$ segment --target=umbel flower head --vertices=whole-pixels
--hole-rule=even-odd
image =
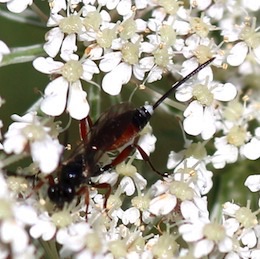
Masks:
[[[1,0],[1,15],[13,20],[46,27],[41,44],[31,46],[34,41],[32,32],[26,40],[30,46],[19,48],[8,39],[0,38],[0,66],[32,61],[33,68],[49,77],[46,87],[38,82],[32,86],[42,90],[42,98],[25,113],[18,108],[19,99],[12,100],[4,91],[9,88],[9,82],[1,82],[0,110],[5,103],[17,109],[10,125],[6,125],[5,118],[0,118],[0,249],[0,258],[157,258],[260,258],[259,205],[260,110],[259,79],[260,72],[259,1],[233,0],[222,1],[202,0],[190,1],[168,0],[117,0],[113,1],[95,0],[54,0],[44,1],[22,0]],[[193,73],[191,77],[176,89],[176,83],[206,61],[212,61],[198,73]],[[157,107],[156,102],[172,86],[174,90]],[[80,137],[73,133],[74,124],[80,124]],[[151,116],[151,121],[144,127],[143,116]],[[143,113],[139,112],[137,103],[143,103]],[[23,94],[33,90],[28,83]],[[12,76],[21,73],[12,69]]]

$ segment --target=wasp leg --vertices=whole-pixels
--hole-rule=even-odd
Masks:
[[[93,125],[93,123],[91,119],[90,116],[87,116],[87,117],[81,120],[80,121],[79,126],[80,138],[85,141],[87,140],[87,136],[90,128],[91,129]]]
[[[159,172],[153,165],[149,157],[141,147],[137,144],[138,138],[134,141],[134,143],[126,147],[110,164],[106,165],[99,170],[101,171],[97,174],[94,175],[97,175],[102,173],[105,171],[107,171],[124,161],[130,154],[134,149],[137,149],[141,155],[144,161],[146,161],[154,172],[163,177],[167,177],[168,175],[168,173],[167,172],[163,173]]]
[[[85,215],[86,213],[85,218],[87,222],[88,220],[88,210],[90,201],[89,194],[89,190],[87,186],[85,186],[81,188],[77,191],[77,193],[75,194],[80,195],[85,194],[85,202],[86,208]]]
[[[91,180],[89,183],[92,187],[94,187],[98,189],[106,189],[107,191],[105,193],[104,208],[107,209],[107,201],[112,191],[112,188],[110,184],[106,183],[97,183],[97,184],[92,182]]]
[[[32,194],[39,190],[46,182],[42,180],[40,180],[39,183],[36,184],[33,188],[31,192],[26,198],[28,198],[32,196]],[[50,186],[54,185],[55,183],[54,184],[54,180],[53,176],[49,175],[48,175],[43,179],[47,179]]]
[[[163,177],[167,177],[168,175],[168,173],[166,172],[162,173],[157,170],[153,165],[149,157],[142,148],[138,145],[137,144],[133,144],[136,149],[138,150],[141,155],[143,159],[143,160],[147,162],[154,172]]]

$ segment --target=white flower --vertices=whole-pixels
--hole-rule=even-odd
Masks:
[[[214,154],[211,159],[213,166],[218,169],[223,168],[225,167],[226,163],[233,163],[237,161],[238,157],[238,151],[237,147],[228,143],[226,137],[223,137],[219,138],[215,138],[215,146],[217,150]]]
[[[36,239],[41,238],[45,241],[47,241],[51,240],[54,236],[56,232],[56,227],[54,223],[51,220],[47,213],[40,214],[37,220],[30,229],[30,235],[34,238]]]
[[[8,10],[14,13],[20,13],[24,11],[27,7],[28,6],[32,4],[33,2],[33,0],[0,0],[1,3],[7,3],[7,6]]]
[[[136,167],[128,163],[121,162],[123,163],[118,164],[115,169],[118,174],[124,176],[120,182],[121,191],[126,193],[129,196],[133,195],[133,192],[134,194],[136,188],[140,190],[142,190],[146,187],[147,183],[147,181],[143,176],[138,173]]]
[[[193,97],[195,100],[191,102],[184,112],[184,116],[185,118],[183,123],[184,129],[188,134],[196,136],[196,135],[201,134],[203,139],[209,139],[213,136],[216,131],[216,118],[217,111],[215,105],[216,101],[229,101],[235,98],[237,91],[235,86],[230,83],[222,84],[208,81],[212,79],[212,72],[209,68],[203,70],[199,72],[197,76],[200,80],[199,81],[190,83],[191,82],[186,83],[186,88],[185,86],[177,90],[176,94],[176,98],[181,101],[187,101]]]
[[[54,28],[49,31],[45,36],[47,42],[45,43],[43,47],[47,54],[51,57],[55,57],[58,53],[61,47],[61,57],[67,59],[71,54],[77,50],[76,41],[76,35],[83,32],[83,26],[82,19],[76,14],[70,14],[67,18],[55,13],[50,16],[48,23],[48,26],[52,26]],[[59,26],[55,27],[54,26]]]
[[[236,236],[236,240],[241,240],[241,245],[237,244],[234,250],[235,251],[243,258],[243,255],[248,255],[251,248],[255,248],[257,244],[259,237],[259,226],[257,217],[256,212],[252,212],[248,207],[241,207],[235,204],[227,202],[223,206],[223,214],[224,224],[228,229],[229,233],[234,236]],[[250,256],[245,258],[251,258]]]
[[[42,101],[41,106],[42,111],[49,115],[54,116],[62,115],[61,114],[64,110],[68,111],[71,117],[79,120],[84,118],[88,115],[89,109],[89,105],[86,99],[86,93],[87,92],[83,91],[81,83],[79,79],[87,81],[91,80],[94,73],[98,73],[99,71],[95,63],[89,59],[78,61],[78,57],[74,55],[72,59],[66,60],[68,62],[64,63],[57,61],[55,61],[51,58],[46,58],[40,57],[34,60],[33,64],[35,68],[43,73],[57,75],[61,75],[49,83],[46,88],[44,98]]]
[[[57,232],[57,236],[56,238],[57,242],[63,246],[61,253],[80,251],[85,245],[85,236],[90,233],[92,233],[92,232],[88,223],[84,222],[78,222],[80,223],[73,224],[66,228],[62,228]]]
[[[34,245],[30,245],[30,239],[27,232],[26,228],[35,222],[37,218],[36,213],[32,207],[27,205],[21,204],[11,198],[14,197],[12,192],[8,187],[3,175],[3,171],[0,171],[0,185],[1,189],[0,196],[0,216],[1,220],[0,225],[0,231],[1,249],[0,256],[6,255],[5,257],[12,255],[13,258],[32,258],[35,251]],[[28,254],[28,257],[25,255]]]
[[[50,173],[55,170],[60,160],[60,158],[63,148],[59,143],[59,141],[51,136],[51,128],[46,126],[41,123],[40,117],[37,117],[35,113],[31,112],[21,117],[17,115],[13,115],[13,119],[17,121],[10,125],[8,131],[5,135],[5,139],[3,144],[5,152],[9,154],[11,153],[20,154],[24,151],[26,151],[27,146],[29,143],[30,151],[31,155],[34,162],[39,166],[40,170],[44,173]]]
[[[174,172],[174,180],[179,181],[183,181],[187,182],[189,186],[197,192],[203,195],[207,194],[211,189],[213,185],[212,179],[213,175],[212,171],[207,170],[206,167],[205,162],[202,160],[200,161],[192,157],[189,157],[184,160],[175,168]]]
[[[126,43],[122,40],[123,42],[119,44],[123,47],[121,51],[110,52],[104,55],[103,59],[100,62],[99,66],[102,71],[108,73],[104,77],[102,81],[102,87],[105,92],[111,95],[117,95],[121,92],[122,85],[127,84],[131,78],[132,74],[138,79],[143,79],[144,73],[143,69],[139,65],[140,47],[140,43],[138,39],[135,43],[130,42],[126,42]]]
[[[212,252],[216,245],[221,253],[226,253],[231,251],[233,243],[232,244],[232,239],[228,236],[226,232],[225,227],[217,223],[212,223],[208,220],[202,219],[198,219],[185,224],[184,224],[179,227],[179,231],[185,241],[190,242],[194,242],[194,247],[193,254],[195,258],[200,258],[206,256]]]
[[[227,57],[227,63],[233,66],[237,66],[241,65],[244,61],[249,51],[251,51],[254,55],[255,60],[260,64],[260,45],[259,41],[260,37],[260,32],[258,32],[259,28],[256,28],[256,19],[254,16],[251,21],[246,22],[238,28],[236,27],[233,31],[227,32],[226,36],[228,40],[232,41],[235,40],[239,40],[239,42],[234,45],[230,51]]]
[[[230,217],[235,219],[240,225],[240,228],[246,230],[251,229],[257,226],[258,225],[258,221],[257,216],[254,212],[252,212],[250,208],[245,207],[241,207],[236,204],[230,202],[226,202],[223,206],[223,213],[226,217]]]
[[[214,1],[211,5],[206,12],[209,16],[217,20],[221,20],[223,17],[226,11],[227,11],[230,13],[234,12],[236,1],[234,0],[229,0],[225,1]]]

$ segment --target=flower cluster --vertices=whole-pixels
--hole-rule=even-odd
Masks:
[[[260,157],[260,98],[259,91],[260,58],[259,1],[231,0],[222,1],[204,0],[189,1],[169,0],[118,0],[114,1],[98,0],[51,0],[40,3],[50,8],[46,15],[34,0],[0,0],[5,14],[15,13],[15,17],[20,14],[29,19],[33,11],[45,18],[48,30],[40,49],[44,54],[34,56],[29,46],[26,52],[18,52],[0,39],[0,66],[30,60],[36,70],[51,77],[41,97],[23,116],[12,115],[13,122],[5,133],[0,134],[0,258],[40,258],[46,253],[55,258],[222,258],[228,259],[247,258],[260,258],[260,243],[259,204],[252,197],[260,191],[260,178],[257,165]],[[102,90],[115,103],[124,86],[136,84],[140,86],[135,95],[145,87],[156,102],[161,83],[174,84],[168,79],[185,77],[196,68],[212,58],[210,63],[175,90],[176,102],[169,102],[178,112],[183,144],[177,151],[174,146],[174,133],[170,134],[172,150],[169,154],[167,162],[168,174],[158,172],[156,161],[162,160],[159,155],[150,161],[149,156],[155,149],[155,142],[161,138],[152,134],[153,121],[136,135],[130,116],[121,118],[121,109],[132,109],[130,105],[114,106],[100,116],[94,125],[87,119],[90,112],[96,112],[96,104],[100,105]],[[66,161],[64,153],[66,149],[61,143],[58,135],[67,128],[56,118],[64,114],[73,119],[80,121],[82,141]],[[144,159],[152,168],[146,172],[134,165],[136,159]],[[119,135],[122,131],[132,136],[127,146],[119,145],[126,140]],[[160,174],[160,179],[156,181],[143,176],[154,172]],[[23,163],[17,166],[16,162],[29,157],[31,163],[26,168]],[[245,191],[235,192],[236,182],[243,182]],[[249,197],[245,206],[241,206],[240,196]],[[174,117],[173,111],[161,103],[162,108]],[[145,104],[144,108],[152,110],[158,108]],[[108,133],[104,127],[99,131],[101,125],[109,125]],[[83,128],[88,121],[90,133]],[[90,147],[90,139],[95,133],[96,137]],[[0,96],[0,108],[5,101]],[[0,119],[0,129],[3,133],[3,123]],[[224,189],[223,181],[228,187],[228,192]],[[118,127],[127,125],[126,130]]]

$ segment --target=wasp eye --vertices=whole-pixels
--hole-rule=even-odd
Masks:
[[[66,202],[70,203],[73,199],[75,196],[75,190],[72,186],[68,185],[62,185],[56,184],[54,185],[49,187],[48,190],[48,196],[50,200],[60,208],[62,208],[63,207],[65,202]]]

